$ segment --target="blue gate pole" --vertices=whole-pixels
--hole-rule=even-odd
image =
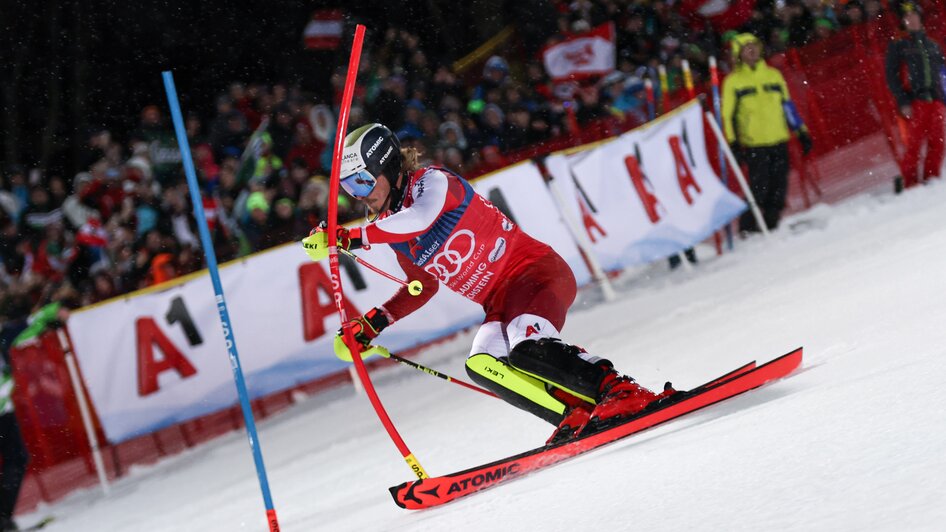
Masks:
[[[234,335],[221,283],[214,249],[204,211],[200,192],[172,73],[165,70],[162,75],[185,171],[206,261],[212,282],[225,341],[246,427],[249,442],[253,455],[267,516],[267,522],[272,532],[280,530],[272,500],[254,419],[238,354]]]

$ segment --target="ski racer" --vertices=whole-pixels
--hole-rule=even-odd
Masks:
[[[366,349],[382,330],[424,305],[437,291],[440,284],[482,306],[487,316],[475,336],[465,368],[472,380],[512,404],[557,426],[548,443],[555,443],[600,429],[646,408],[649,404],[675,392],[669,385],[658,395],[617,372],[610,361],[597,357],[559,339],[567,311],[576,297],[576,281],[568,265],[552,248],[530,237],[456,173],[438,166],[419,167],[416,149],[401,149],[398,139],[386,126],[376,123],[363,126],[346,135],[340,171],[340,186],[350,195],[366,204],[370,222],[360,228],[337,228],[337,246],[349,250],[380,244],[390,244],[408,278],[422,281],[424,291],[413,297],[404,286],[382,305],[349,322],[356,340]],[[308,255],[315,261],[328,257],[328,236],[323,225],[302,241]],[[352,355],[342,341],[336,341],[336,355],[350,361]]]

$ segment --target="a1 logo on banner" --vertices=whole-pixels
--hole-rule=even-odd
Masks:
[[[143,397],[159,391],[158,376],[165,371],[174,370],[184,379],[198,373],[195,367],[161,329],[152,317],[140,317],[135,321],[136,333],[136,345],[138,373],[138,394]],[[203,344],[203,339],[182,297],[177,297],[172,300],[165,317],[168,327],[179,323],[191,347]],[[156,358],[154,349],[156,345],[163,355],[160,360]]]

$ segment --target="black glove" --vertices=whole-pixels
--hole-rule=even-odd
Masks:
[[[813,145],[812,140],[810,136],[807,132],[803,131],[799,131],[797,135],[798,135],[798,139],[802,147],[804,155],[809,155],[812,149]]]
[[[352,332],[355,340],[361,344],[363,348],[367,348],[371,343],[380,333],[384,329],[391,323],[386,314],[382,309],[375,307],[368,311],[362,316],[350,321],[352,328]],[[342,329],[340,328],[336,335],[342,336]]]

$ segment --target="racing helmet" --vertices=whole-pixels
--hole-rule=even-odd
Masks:
[[[364,198],[373,190],[379,177],[383,175],[394,189],[401,171],[401,162],[400,143],[391,130],[379,123],[372,123],[360,127],[345,136],[340,172],[340,185],[350,195],[356,198]]]

